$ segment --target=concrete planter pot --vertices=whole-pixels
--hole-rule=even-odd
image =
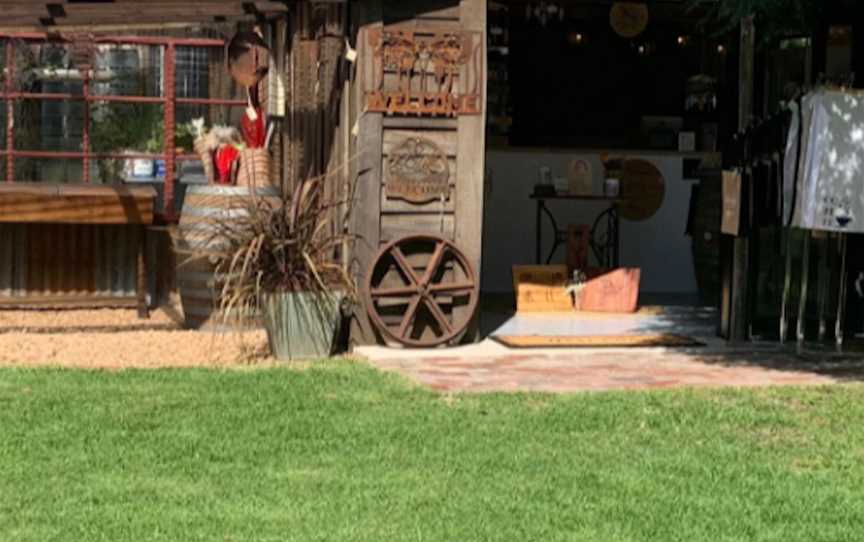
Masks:
[[[287,361],[306,359],[326,358],[333,353],[342,318],[341,304],[344,296],[338,293],[330,295],[308,292],[291,293],[282,292],[263,295],[262,308],[265,327],[271,352],[277,359]]]

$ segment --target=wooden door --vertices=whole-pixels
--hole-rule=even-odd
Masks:
[[[356,183],[352,230],[363,240],[354,249],[358,284],[362,284],[378,248],[383,243],[410,234],[434,234],[452,241],[467,257],[479,278],[481,261],[485,143],[486,60],[485,41],[486,0],[423,1],[417,0],[383,4],[375,0],[359,3],[354,14],[358,25],[356,44],[358,55],[352,95],[356,138],[355,153],[359,158],[353,177]],[[436,175],[412,175],[400,170],[403,154],[413,152],[434,163]],[[362,312],[352,327],[352,341],[361,344],[375,341],[375,334]],[[418,58],[432,58],[458,50],[460,62],[424,65]],[[415,59],[393,63],[398,50],[421,51]],[[440,171],[446,171],[446,190],[442,186]],[[403,185],[415,181],[414,193]],[[476,337],[476,329],[470,330],[469,338]],[[465,310],[455,305],[454,311]]]

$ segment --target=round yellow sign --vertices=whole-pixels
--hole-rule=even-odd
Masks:
[[[647,27],[649,20],[649,12],[647,4],[635,2],[615,2],[611,8],[610,17],[610,24],[614,31],[619,35],[626,38],[633,38],[644,32]]]

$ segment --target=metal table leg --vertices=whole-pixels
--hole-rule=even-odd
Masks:
[[[828,293],[830,285],[830,269],[828,264],[829,248],[832,239],[830,232],[825,242],[820,243],[819,250],[819,264],[817,301],[819,318],[818,342],[823,343],[827,335],[827,317],[826,319]]]
[[[137,255],[137,281],[136,288],[138,317],[142,319],[147,319],[150,317],[149,308],[147,301],[147,267],[146,246],[147,226],[142,226],[139,230],[139,239]]]
[[[842,348],[845,338],[844,326],[845,324],[845,313],[847,289],[847,282],[848,276],[846,267],[847,265],[847,258],[848,240],[846,234],[840,234],[838,240],[841,255],[840,276],[840,281],[839,285],[837,315],[835,323],[835,330],[836,344],[838,349]]]
[[[542,223],[541,218],[541,210],[544,204],[542,199],[538,199],[536,205],[535,247],[536,253],[535,261],[537,265],[541,264]]]
[[[784,286],[782,295],[780,325],[780,343],[783,344],[786,342],[788,335],[789,297],[791,290],[792,266],[792,245],[793,231],[787,228],[786,233]]]
[[[805,340],[806,326],[805,320],[808,289],[811,231],[805,231],[802,268],[800,297],[799,302],[797,329],[797,340],[800,347]]]

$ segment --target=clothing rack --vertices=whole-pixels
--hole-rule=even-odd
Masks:
[[[864,97],[864,92],[852,91],[836,85],[821,84],[814,87],[800,89],[792,99],[771,115],[756,118],[734,135],[724,156],[727,168],[738,170],[741,176],[741,209],[747,211],[741,215],[741,233],[750,239],[748,255],[748,286],[747,302],[750,339],[755,339],[753,321],[757,313],[757,298],[754,288],[758,285],[760,257],[760,227],[777,226],[782,233],[778,238],[777,253],[785,252],[784,275],[779,324],[780,343],[788,342],[792,286],[792,254],[794,240],[790,230],[798,196],[797,190],[802,137],[798,137],[789,216],[784,216],[786,207],[784,184],[784,173],[789,131],[794,115],[798,115],[799,130],[803,130],[802,98],[812,90],[838,90]],[[827,335],[827,310],[830,293],[831,268],[827,261],[839,253],[840,271],[834,332],[837,349],[842,348],[844,341],[844,324],[847,284],[847,234],[827,232],[827,241],[820,260],[817,295],[819,326],[818,339],[823,343]],[[801,228],[804,232],[796,337],[800,348],[806,340],[806,313],[809,291],[810,253],[813,230]],[[835,240],[837,252],[832,254],[830,247]]]

